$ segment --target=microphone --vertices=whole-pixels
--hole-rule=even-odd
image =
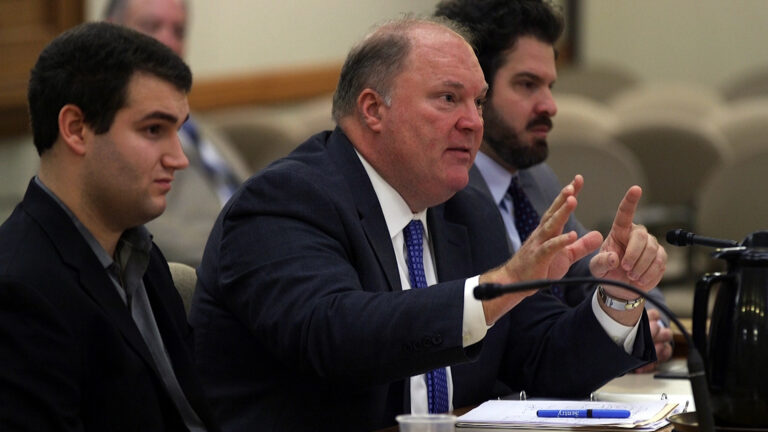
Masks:
[[[695,234],[682,229],[675,229],[667,232],[666,239],[669,244],[677,246],[686,246],[695,244],[720,248],[735,247],[739,245],[737,241],[720,239],[701,236]]]
[[[555,284],[562,286],[567,286],[587,283],[618,286],[633,292],[644,298],[669,317],[682,333],[685,338],[689,348],[687,361],[688,367],[688,377],[691,384],[694,401],[696,407],[699,426],[699,430],[703,432],[715,432],[714,421],[707,386],[707,380],[703,360],[695,345],[691,336],[677,318],[666,306],[643,291],[633,286],[623,282],[609,279],[590,277],[576,277],[558,280],[548,279],[542,279],[510,284],[481,284],[476,287],[473,292],[475,298],[481,300],[489,300],[508,293],[527,291],[546,287]],[[722,242],[729,242],[724,240],[710,239],[704,239]]]

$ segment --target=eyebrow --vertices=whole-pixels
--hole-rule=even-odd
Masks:
[[[161,111],[153,111],[142,117],[139,121],[153,120],[154,119],[159,120],[163,120],[174,124],[178,122],[179,118],[177,116]],[[187,115],[184,121],[185,121],[190,117]]]
[[[515,75],[516,78],[528,78],[535,81],[543,81],[543,78],[535,73],[524,71],[525,72],[520,72],[516,74]]]
[[[443,82],[443,85],[457,89],[464,89],[465,87],[463,83],[455,81],[447,80]],[[483,94],[487,93],[489,86],[486,82],[481,90],[482,95]]]

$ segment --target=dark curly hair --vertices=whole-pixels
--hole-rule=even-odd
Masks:
[[[144,72],[169,82],[179,90],[188,93],[191,87],[192,76],[188,66],[166,46],[150,37],[124,27],[106,23],[86,23],[64,32],[44,48],[31,72],[28,90],[29,111],[34,143],[39,154],[52,147],[58,136],[58,113],[65,104],[74,104],[82,110],[85,123],[92,127],[97,134],[104,134],[110,129],[116,113],[125,103],[128,83],[135,72]]]
[[[457,22],[468,28],[472,33],[477,56],[487,82],[491,84],[497,71],[503,64],[504,54],[516,44],[518,39],[523,36],[531,36],[543,42],[554,45],[561,35],[564,27],[564,19],[558,8],[545,0],[443,0],[436,7],[435,16],[444,17]]]

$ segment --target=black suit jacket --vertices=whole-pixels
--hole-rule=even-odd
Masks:
[[[194,327],[197,361],[209,396],[225,431],[268,430],[369,430],[393,424],[395,415],[410,410],[408,377],[439,367],[452,365],[455,407],[479,403],[493,396],[498,380],[536,396],[583,397],[609,379],[653,359],[653,347],[645,326],[638,334],[635,357],[629,356],[606,336],[588,306],[569,309],[550,296],[533,295],[494,325],[481,343],[462,348],[463,281],[505,261],[509,254],[494,207],[471,189],[457,193],[449,202],[428,210],[428,222],[439,283],[428,288],[402,291],[395,256],[379,203],[363,167],[347,137],[338,129],[313,136],[290,155],[249,180],[222,212],[208,241],[189,320]]]
[[[167,393],[143,339],[105,270],[70,218],[57,203],[32,181],[22,202],[0,228],[0,380],[0,431],[183,431],[187,430]],[[155,318],[179,382],[191,404],[210,430],[218,429],[212,422],[194,371],[190,351],[192,334],[186,319],[181,299],[175,289],[165,259],[154,245],[144,281]]]

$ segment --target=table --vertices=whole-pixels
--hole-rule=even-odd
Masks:
[[[616,378],[594,392],[595,398],[599,400],[619,402],[649,400],[659,400],[663,394],[670,400],[676,402],[682,406],[688,403],[688,411],[695,410],[690,383],[689,379],[664,379],[654,378],[655,373],[641,374],[630,373],[620,377]],[[659,372],[687,372],[686,360],[682,358],[676,358],[659,366]]]
[[[688,411],[695,410],[690,383],[687,379],[664,379],[654,378],[655,373],[641,374],[630,373],[621,377],[615,378],[593,393],[596,400],[623,402],[649,400],[659,400],[664,393],[670,401],[676,402],[682,406],[688,403]],[[659,371],[683,371],[687,369],[685,359],[676,358],[660,366]],[[451,412],[458,417],[475,407],[464,407]],[[381,432],[398,432],[398,427],[395,426],[378,431]],[[457,432],[473,432],[478,429],[457,428]],[[482,431],[487,432],[487,428]]]

